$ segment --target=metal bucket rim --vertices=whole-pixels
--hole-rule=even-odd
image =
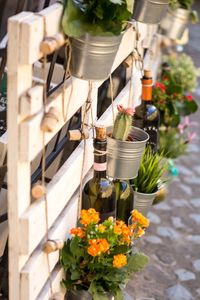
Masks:
[[[143,196],[153,196],[157,194],[158,190],[156,192],[152,193],[142,193],[134,190],[134,194],[137,194]]]
[[[125,144],[135,143],[136,144],[143,144],[143,143],[148,141],[149,140],[149,136],[148,133],[141,129],[133,126],[131,126],[131,130],[133,130],[133,129],[140,132],[144,133],[146,136],[146,138],[142,140],[138,141],[124,141],[116,139],[113,138],[108,135],[109,133],[108,131],[107,133],[107,137],[108,141],[109,139],[118,141]],[[113,126],[109,126],[111,127],[107,127],[107,131],[113,128]]]
[[[168,9],[168,13],[173,16],[177,18],[185,20],[187,16],[188,19],[190,15],[190,11],[187,10],[182,8],[178,8],[174,10],[170,9]],[[182,16],[179,15],[181,14]],[[183,14],[184,12],[184,16]]]
[[[98,38],[105,38],[109,39],[116,38],[116,39],[118,38],[122,38],[124,34],[127,31],[125,30],[123,31],[122,31],[120,35],[93,35],[87,32],[85,32],[85,34],[79,37],[70,37],[70,39],[78,40],[79,41],[84,42],[88,41],[86,39],[87,37]]]
[[[164,0],[166,2],[160,2],[159,0],[155,1],[157,0],[146,0],[149,2],[153,4],[164,5],[170,4],[169,3],[169,1],[167,0],[166,1]]]

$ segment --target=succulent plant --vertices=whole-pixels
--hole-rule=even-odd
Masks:
[[[118,113],[114,123],[114,125],[112,137],[115,139],[126,141],[128,137],[131,128],[132,122],[132,118],[134,113],[134,109],[130,108],[125,108],[121,105],[119,105],[117,106],[118,110]]]

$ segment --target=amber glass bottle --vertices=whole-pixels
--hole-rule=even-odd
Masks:
[[[149,139],[147,143],[147,144],[151,146],[154,153],[157,151],[159,130],[160,118],[159,112],[155,105],[153,104],[152,99],[152,72],[148,70],[144,70],[144,75],[142,79],[142,90],[141,103],[140,105],[136,107],[136,110],[133,119],[133,126],[143,129],[149,134]]]

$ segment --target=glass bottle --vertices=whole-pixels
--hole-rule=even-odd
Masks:
[[[149,139],[147,143],[148,146],[149,144],[152,148],[154,154],[157,151],[158,139],[159,132],[160,116],[159,112],[155,105],[153,104],[152,99],[152,72],[148,70],[144,70],[144,75],[141,81],[142,81],[142,90],[141,103],[140,105],[136,107],[136,110],[133,119],[133,126],[140,128],[146,131],[149,135]]]
[[[128,181],[117,179],[113,181],[114,182],[116,194],[117,208],[117,217],[115,217],[119,220],[123,220],[128,226],[128,220],[133,209],[133,199],[134,195],[133,190],[131,186]]]
[[[113,182],[107,178],[106,173],[106,166],[107,168],[106,159],[106,151],[107,145],[106,132],[106,128],[100,127],[96,127],[96,137],[94,140],[94,173],[93,178],[88,181],[84,187],[82,195],[82,209],[86,209],[93,208],[100,213],[100,218],[102,222],[110,216],[116,218],[116,199],[115,188]]]

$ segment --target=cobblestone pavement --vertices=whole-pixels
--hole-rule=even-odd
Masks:
[[[198,139],[189,148],[190,154],[177,160],[176,165],[179,170],[179,176],[170,184],[168,197],[165,201],[158,205],[153,207],[149,215],[151,222],[150,228],[148,230],[140,245],[142,251],[150,257],[149,264],[144,271],[136,275],[126,288],[130,298],[127,294],[127,300],[200,300],[200,203],[200,126],[194,128],[198,135]],[[184,51],[192,56],[197,66],[200,67],[200,52],[199,48],[200,44],[200,23],[191,28],[190,33],[190,43],[185,47]],[[200,109],[191,119],[199,123],[200,117]],[[200,84],[194,97],[200,99]]]

